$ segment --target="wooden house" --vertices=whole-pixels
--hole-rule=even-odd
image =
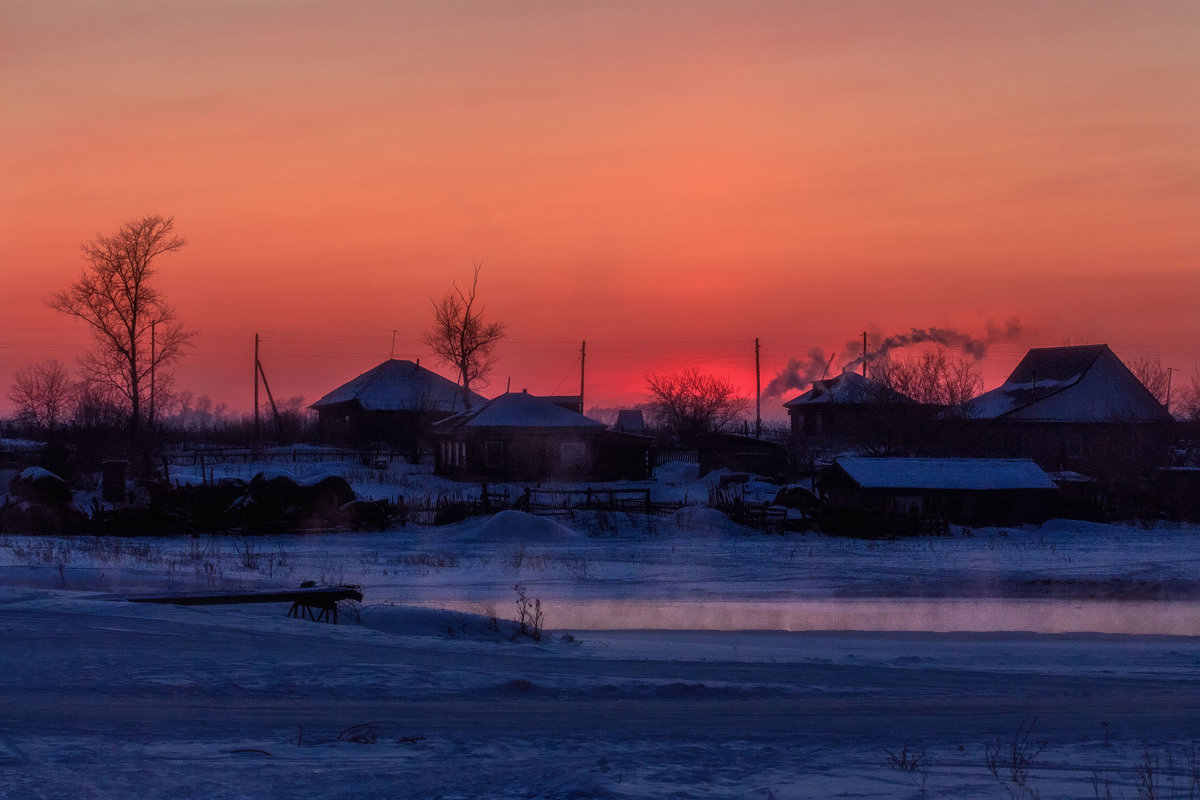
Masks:
[[[935,533],[946,522],[973,524],[1006,524],[1044,521],[1049,515],[1058,489],[1055,483],[1035,462],[1025,459],[915,458],[840,457],[818,478],[818,487],[825,503],[825,527],[831,531],[860,535]]]
[[[854,372],[844,372],[832,378],[814,381],[810,390],[783,404],[789,414],[791,431],[790,442],[793,449],[820,448],[841,448],[855,446],[898,446],[917,422],[928,415],[924,407],[908,397]]]
[[[543,480],[608,480],[624,478],[637,479],[648,477],[651,438],[609,431],[605,425],[558,404],[555,399],[522,393],[507,393],[470,410],[440,421],[433,428],[439,442],[436,465],[438,473],[449,477],[498,481]]]
[[[1148,475],[1168,461],[1172,419],[1166,410],[1106,344],[1030,349],[1003,385],[969,401],[962,410],[963,421],[947,423],[956,434],[951,445],[961,452],[990,456],[1030,458],[1048,470],[1069,470],[1108,480],[1123,480],[1136,475]]]
[[[318,427],[323,440],[359,447],[374,442],[388,442],[409,457],[416,456],[427,441],[431,425],[436,421],[465,410],[462,389],[458,384],[420,366],[419,362],[389,359],[330,392],[310,406],[318,412]],[[471,392],[471,406],[480,406],[488,401],[484,397]]]

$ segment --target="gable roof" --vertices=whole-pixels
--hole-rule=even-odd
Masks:
[[[364,411],[435,411],[450,412],[463,410],[461,386],[411,361],[394,359],[389,359],[330,392],[310,406],[317,410],[356,401]],[[471,392],[472,405],[486,403],[486,398]]]
[[[917,458],[840,457],[835,460],[834,464],[862,488],[914,489],[919,490],[970,490],[1057,489],[1056,483],[1035,463],[1027,459]]]
[[[785,403],[784,408],[792,408],[814,404],[857,404],[880,403],[913,403],[912,399],[881,384],[852,371],[846,371],[832,378],[813,381],[810,390]]]
[[[436,423],[435,427],[444,430],[457,427],[553,428],[606,428],[604,424],[556,404],[552,398],[541,397],[522,392],[503,394],[494,399]]]
[[[1169,419],[1168,413],[1106,344],[1039,348],[1030,349],[1003,385],[968,401],[962,411],[967,418],[990,419],[1009,417],[1063,421],[1093,421],[1118,417],[1154,421]]]
[[[617,419],[613,426],[613,430],[632,433],[644,433],[647,429],[642,409],[625,409],[618,411]]]

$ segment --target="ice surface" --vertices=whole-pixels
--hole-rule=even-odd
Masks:
[[[378,533],[143,539],[8,536],[0,541],[0,797],[189,797],[616,798],[1007,797],[1011,786],[990,772],[987,753],[1010,748],[1027,724],[1045,746],[1029,768],[1028,785],[1042,797],[1138,796],[1137,766],[1151,759],[1164,796],[1187,796],[1190,743],[1200,742],[1200,636],[1105,634],[1096,630],[1170,630],[1199,624],[1200,531],[1192,527],[1105,525],[1056,520],[1040,527],[955,529],[951,538],[864,540],[808,535],[769,536],[739,527],[715,511],[695,506],[663,519],[592,513],[547,520],[512,511],[444,527],[409,526]],[[305,581],[362,586],[364,604],[344,607],[337,627],[286,618],[282,606],[180,607],[131,604],[113,598],[132,592],[294,587]],[[414,467],[379,472],[348,464],[338,469],[360,494],[437,491],[446,485]],[[702,499],[713,478],[678,463],[660,472],[654,492]],[[547,634],[538,643],[519,633],[516,584],[540,602]],[[921,756],[913,770],[893,766],[901,751]]]

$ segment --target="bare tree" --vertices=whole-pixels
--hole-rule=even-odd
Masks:
[[[465,292],[454,283],[441,299],[433,301],[434,325],[423,337],[424,343],[432,349],[436,356],[456,370],[466,409],[471,407],[471,384],[486,384],[486,380],[494,365],[493,348],[505,336],[505,324],[497,322],[485,322],[483,316],[484,308],[478,303],[477,286],[482,264],[475,264],[471,288]]]
[[[18,370],[14,377],[14,382],[8,392],[8,397],[16,406],[19,419],[38,428],[53,429],[66,422],[77,395],[77,388],[63,364],[55,359],[48,359]]]
[[[1195,366],[1192,371],[1188,384],[1180,390],[1179,400],[1175,405],[1179,412],[1184,418],[1194,422],[1200,422],[1200,366]]]
[[[106,387],[119,399],[127,414],[127,425],[131,434],[138,433],[150,395],[151,374],[166,387],[169,375],[162,370],[176,361],[190,344],[194,333],[181,327],[173,307],[166,303],[153,281],[156,258],[184,247],[185,241],[174,235],[174,218],[151,215],[125,223],[113,236],[99,235],[81,246],[86,263],[79,279],[47,301],[51,308],[85,321],[91,328],[97,346],[79,360],[84,379],[93,385]]]
[[[871,375],[880,385],[911,398],[920,403],[957,407],[974,397],[982,387],[982,377],[972,362],[966,359],[948,357],[944,349],[937,348],[912,359],[899,359],[886,355],[873,359],[870,365]]]
[[[667,375],[651,374],[646,379],[651,398],[647,406],[659,424],[686,439],[699,434],[723,429],[735,422],[749,407],[749,397],[740,394],[728,379],[700,373],[693,368]]]
[[[1138,358],[1130,361],[1128,365],[1130,370],[1158,401],[1165,406],[1169,400],[1168,393],[1170,389],[1170,369],[1163,366],[1159,357],[1155,356],[1154,358]]]

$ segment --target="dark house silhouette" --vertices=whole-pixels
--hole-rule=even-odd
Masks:
[[[1047,474],[1030,459],[907,458],[839,457],[818,479],[819,490],[826,502],[824,526],[830,531],[860,534],[867,530],[895,534],[937,533],[939,525],[949,522],[973,524],[1006,524],[1044,521],[1049,514],[1059,489]]]
[[[816,449],[836,449],[859,446],[898,446],[919,420],[928,415],[927,409],[910,398],[855,372],[844,372],[832,378],[814,381],[810,390],[785,403],[790,419],[790,446],[795,450]]]
[[[947,423],[957,433],[953,446],[961,451],[993,456],[1031,458],[1047,470],[1069,470],[1113,481],[1147,473],[1167,463],[1173,421],[1168,412],[1106,344],[1030,349],[1003,385],[969,401],[962,409],[962,421]]]
[[[431,424],[465,409],[461,386],[411,361],[389,359],[330,392],[310,406],[318,412],[318,426],[323,441],[358,446],[374,442],[387,442],[410,457],[416,457],[427,442]],[[471,392],[472,406],[484,405],[487,399]]]
[[[499,481],[514,480],[607,480],[624,478],[637,479],[648,477],[648,456],[652,438],[609,431],[604,424],[562,406],[556,399],[522,393],[507,393],[470,410],[439,421],[433,429],[438,440],[436,472],[450,477]]]

